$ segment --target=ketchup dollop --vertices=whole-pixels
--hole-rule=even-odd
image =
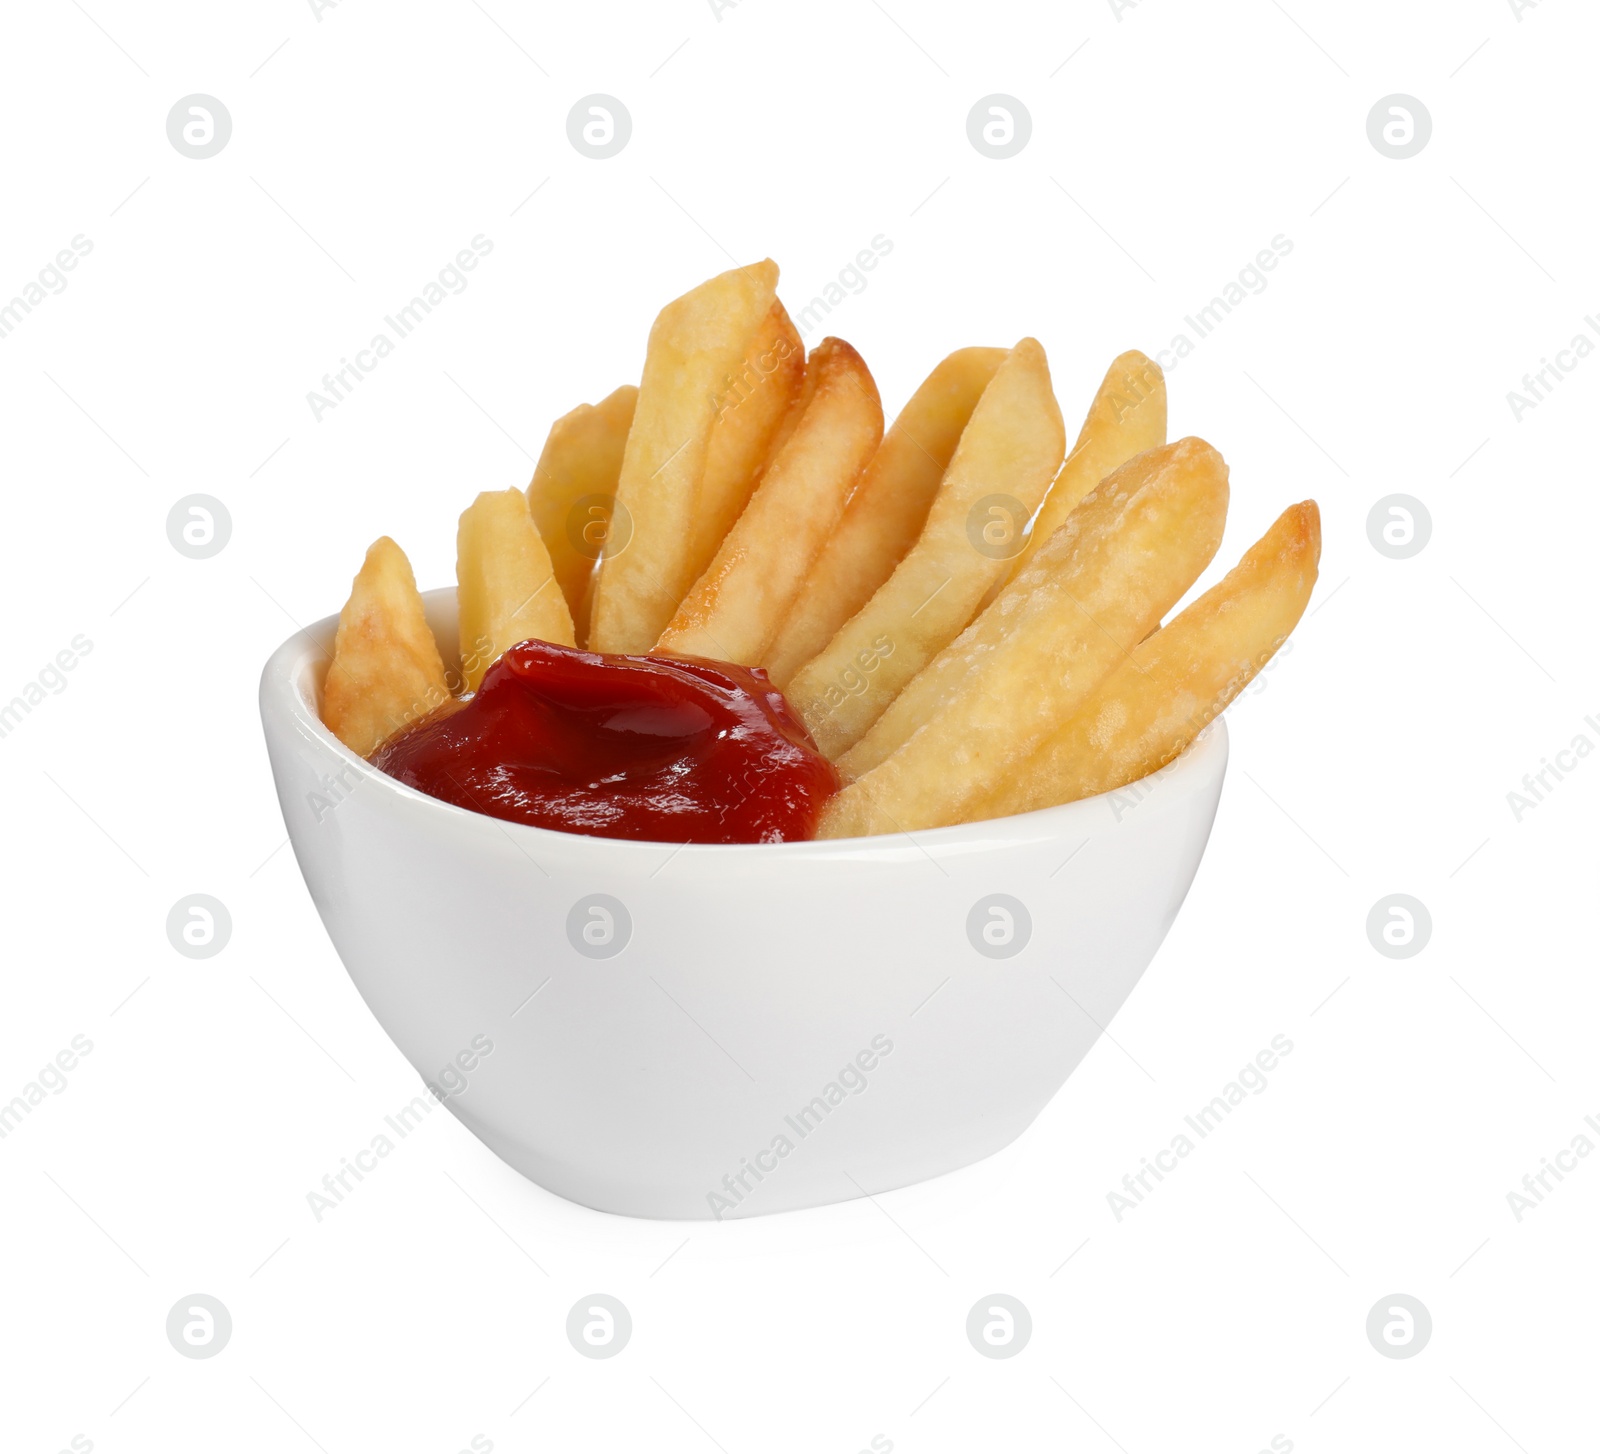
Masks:
[[[596,653],[530,640],[511,648],[488,670],[472,698],[448,703],[384,742],[370,759],[377,768],[428,795],[498,818],[589,835],[679,843],[751,843],[811,838],[822,806],[840,784],[833,766],[819,753],[803,724],[762,670],[698,658]]]

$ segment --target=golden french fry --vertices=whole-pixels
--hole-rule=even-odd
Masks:
[[[688,595],[655,646],[656,651],[709,657],[750,665],[757,665],[811,564],[840,517],[853,486],[882,439],[883,415],[876,385],[856,350],[840,339],[825,338],[812,353],[807,365],[810,399],[799,420],[706,571]]]
[[[1147,776],[1177,758],[1273,656],[1300,620],[1316,580],[1320,551],[1320,517],[1314,500],[1290,507],[1225,578],[1136,648],[998,790],[969,813],[972,819],[1005,816],[1108,792]]]
[[[1013,579],[1027,564],[1034,551],[1064,523],[1068,515],[1106,475],[1136,455],[1167,443],[1167,396],[1164,375],[1159,366],[1138,350],[1129,350],[1112,361],[1090,405],[1076,443],[1050,487],[1024,548],[1012,562],[1006,580]]]
[[[980,398],[945,471],[918,540],[868,602],[841,627],[823,651],[793,674],[787,693],[821,750],[832,759],[858,741],[905,685],[962,630],[993,581],[1002,574],[1063,455],[1064,431],[1042,346],[1026,337],[1011,350]]]
[[[1020,633],[1024,652],[1026,628],[1037,619],[1045,633],[1053,631],[1069,646],[1087,645],[1090,656],[1109,651],[1103,671],[1159,626],[1161,615],[1191,584],[1217,549],[1227,505],[1227,466],[1205,442],[1191,439],[1138,456],[1101,482],[1046,545],[1049,571],[1012,582],[961,636],[967,651],[948,650],[910,683],[864,738],[838,760],[847,781],[863,776],[895,753],[911,736],[968,688],[971,660],[988,658],[1008,637]],[[1126,537],[1136,512],[1155,510],[1178,539],[1170,544],[1156,533],[1156,551],[1166,551],[1167,572],[1158,558],[1126,585],[1094,563],[1097,550],[1105,552],[1113,567],[1132,569],[1131,562],[1116,560],[1114,541]],[[1171,502],[1188,498],[1198,501],[1194,535],[1185,538]],[[1131,635],[1124,641],[1118,613],[1128,614]],[[1077,691],[1093,685],[1078,680],[1066,685]],[[1186,550],[1199,562],[1190,569]],[[1116,593],[1125,587],[1133,593],[1119,598]]]
[[[551,558],[534,523],[524,492],[516,488],[479,494],[473,504],[460,516],[457,539],[458,615],[461,662],[465,689],[476,692],[486,670],[510,647],[531,638],[562,645],[575,646],[572,618],[553,572]]]
[[[711,432],[696,502],[689,578],[697,581],[714,558],[725,536],[745,509],[768,462],[774,457],[777,438],[805,378],[805,348],[782,302],[775,300],[747,353],[738,375],[724,382],[716,423]]]
[[[439,706],[449,697],[444,665],[427,619],[408,559],[392,538],[382,536],[370,547],[338,621],[333,657],[323,684],[321,721],[349,748],[365,758],[399,728]]]
[[[956,351],[943,360],[910,398],[861,477],[834,534],[827,541],[761,663],[781,690],[804,663],[816,656],[886,580],[921,532],[935,493],[978,400],[1006,356],[1004,349],[972,347]]]
[[[838,767],[851,784],[828,803],[817,836],[843,837],[960,822],[972,804],[993,793],[1159,622],[1208,564],[1221,540],[1228,499],[1227,468],[1217,451],[1192,437],[1138,456],[1104,479],[992,605],[908,687]]]
[[[608,534],[626,440],[634,414],[638,387],[624,384],[596,405],[581,404],[553,424],[527,489],[528,504],[549,556],[580,644],[586,639],[594,571]]]
[[[817,383],[815,373],[808,367],[803,369],[799,386],[792,396],[787,410],[776,431],[769,447],[763,469],[775,459],[794,432],[809,405]]]
[[[595,584],[589,646],[596,651],[637,653],[649,651],[693,582],[694,509],[725,379],[739,371],[748,349],[774,303],[778,269],[770,259],[716,276],[664,307],[652,326],[636,410],[626,443],[616,494],[619,508],[627,511],[632,527],[625,539],[615,531],[608,540]]]

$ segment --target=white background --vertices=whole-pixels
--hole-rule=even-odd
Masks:
[[[10,699],[80,632],[93,649],[0,746],[7,910],[0,1099],[82,1033],[95,1048],[0,1146],[0,1442],[8,1450],[365,1450],[450,1454],[478,1435],[498,1449],[799,1451],[1176,1450],[1562,1451],[1592,1446],[1600,1157],[1589,1158],[1518,1222],[1506,1196],[1596,1115],[1593,756],[1517,822],[1506,795],[1600,714],[1592,619],[1594,358],[1518,422],[1505,397],[1596,312],[1593,68],[1600,18],[1576,0],[1334,3],[1330,0],[944,5],[848,0],[539,7],[518,0],[220,4],[52,0],[6,13],[4,299],[82,233],[94,250],[0,345],[5,495],[0,699]],[[1229,563],[1287,502],[1314,495],[1325,526],[1322,584],[1289,652],[1232,713],[1233,764],[1209,851],[1176,928],[1111,1030],[1032,1128],[1001,1156],[932,1184],[825,1210],[719,1226],[628,1221],[567,1205],[513,1174],[448,1116],[435,1117],[319,1225],[305,1195],[418,1087],[338,965],[284,842],[255,711],[260,663],[296,625],[336,611],[369,539],[393,533],[427,587],[451,581],[455,516],[477,490],[525,483],[550,419],[637,376],[654,310],[710,273],[771,253],[796,310],[880,233],[894,250],[825,325],[861,348],[892,411],[946,351],[1039,336],[1072,430],[1113,353],[1160,347],[1277,233],[1293,253],[1170,377],[1172,434],[1203,433],[1233,466]],[[1106,1195],[1278,1033],[1295,1044],[1267,1085],[1120,1223]],[[469,282],[319,423],[305,396],[480,232],[494,247]],[[566,1309],[595,1290],[622,1298],[636,1327],[621,1357],[587,1362],[565,1340]],[[1008,1362],[979,1358],[963,1332],[973,1301],[1003,1290],[1031,1308],[1033,1342]],[[228,1305],[233,1339],[216,1359],[180,1359],[163,1333],[169,1307],[198,1290]],[[214,960],[181,959],[163,932],[169,907],[197,891],[229,906],[233,939]],[[226,502],[234,537],[213,560],[184,559],[164,533],[171,504],[197,491]],[[635,128],[620,156],[595,162],[568,144],[566,112],[591,91],[621,98]],[[1432,1311],[1432,1342],[1411,1360],[1380,1358],[1364,1333],[1369,1307],[1401,1291]],[[1429,906],[1433,939],[1415,959],[1384,959],[1366,939],[1368,909],[1395,891]],[[985,159],[966,140],[968,109],[995,91],[1024,101],[1034,135],[1014,160]],[[1395,162],[1368,143],[1367,112],[1394,91],[1422,99],[1435,128],[1420,156]],[[222,99],[235,129],[220,155],[196,162],[167,142],[166,113],[194,91]],[[1395,491],[1424,500],[1434,527],[1426,550],[1396,562],[1368,543],[1367,511]]]

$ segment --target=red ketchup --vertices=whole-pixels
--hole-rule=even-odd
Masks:
[[[489,669],[473,698],[447,704],[384,742],[371,759],[376,767],[427,795],[498,818],[589,835],[677,843],[751,843],[810,839],[823,805],[841,783],[832,765],[819,753],[803,724],[762,670],[703,659],[601,654],[530,640],[513,647]]]

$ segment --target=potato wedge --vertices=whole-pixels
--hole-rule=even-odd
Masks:
[[[738,375],[725,381],[709,442],[695,507],[691,579],[698,580],[714,558],[725,537],[745,508],[775,450],[779,433],[802,386],[806,369],[805,348],[782,302],[775,300],[745,357]]]
[[[972,804],[992,794],[1160,621],[1213,557],[1222,535],[1228,499],[1227,467],[1215,449],[1192,437],[1140,455],[1103,480],[1036,555],[1034,561],[968,629],[905,690],[862,741],[837,764],[850,784],[827,805],[818,837],[843,837],[960,822]]]
[[[1159,366],[1140,351],[1132,350],[1119,355],[1109,367],[1091,403],[1075,445],[1049,489],[1022,551],[1015,557],[1004,580],[1014,579],[1027,564],[1035,550],[1060,527],[1077,504],[1110,472],[1134,456],[1167,443],[1167,397],[1164,375]]]
[[[1316,580],[1320,553],[1320,518],[1316,503],[1307,501],[1289,508],[1225,578],[1134,650],[998,790],[969,812],[972,819],[997,817],[1073,801],[1117,789],[1155,772],[1179,756],[1275,654],[1300,620]]]
[[[774,301],[778,269],[770,259],[714,277],[665,307],[651,329],[636,411],[627,441],[616,493],[631,520],[631,534],[623,546],[615,533],[603,553],[595,586],[589,647],[606,652],[646,652],[652,647],[694,580],[693,563],[695,505],[725,379],[736,374]]]
[[[365,758],[394,732],[443,703],[450,696],[442,658],[427,622],[409,561],[394,540],[382,536],[370,547],[340,615],[332,659],[323,684],[321,720],[339,740]]]
[[[879,446],[883,430],[882,409],[875,383],[856,350],[840,339],[825,338],[807,362],[809,403],[707,570],[687,596],[654,648],[659,652],[706,656],[747,665],[758,665],[812,563],[835,526],[862,471]]]
[[[972,347],[953,352],[937,366],[905,405],[860,479],[834,534],[826,542],[761,663],[781,690],[798,669],[825,648],[838,630],[864,606],[915,542],[926,521],[933,497],[978,400],[1007,354],[1003,349]]]
[[[625,445],[638,397],[638,387],[624,384],[596,405],[581,404],[553,423],[526,492],[528,504],[547,551],[573,623],[578,644],[586,640],[595,568],[608,536]]]
[[[1020,542],[1022,528],[1039,503],[1063,456],[1064,431],[1042,346],[1026,337],[1010,351],[979,399],[943,476],[918,540],[868,602],[840,628],[826,648],[792,676],[787,694],[823,753],[834,759],[862,737],[904,686],[959,633]]]
[[[476,691],[485,672],[508,648],[530,638],[567,646],[575,645],[573,622],[564,597],[556,582],[550,556],[535,525],[523,490],[514,489],[481,493],[460,517],[457,538],[458,616],[462,676],[466,691]]]

